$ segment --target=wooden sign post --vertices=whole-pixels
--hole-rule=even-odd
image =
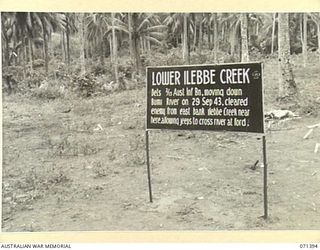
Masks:
[[[146,147],[149,193],[150,203],[152,199],[149,142],[149,131],[155,129],[190,130],[229,131],[262,134],[263,150],[264,176],[263,182],[264,184],[264,218],[268,217],[267,202],[267,171],[266,148],[266,139],[264,133],[263,91],[262,74],[262,63],[239,63],[235,64],[203,65],[148,67],[146,72],[147,82],[147,106],[146,129]]]

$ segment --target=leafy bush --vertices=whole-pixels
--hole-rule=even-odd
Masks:
[[[36,88],[31,89],[31,95],[38,98],[51,99],[61,98],[65,97],[65,90],[64,86],[59,85],[56,81],[53,81],[43,80],[40,86]]]
[[[92,73],[88,73],[84,75],[73,75],[72,80],[73,90],[77,92],[82,96],[84,97],[88,97],[92,96],[95,91],[96,86],[97,82],[96,83],[96,78]]]

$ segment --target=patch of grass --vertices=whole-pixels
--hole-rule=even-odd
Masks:
[[[99,149],[93,145],[93,143],[88,142],[85,138],[79,141],[75,138],[71,138],[70,134],[65,136],[59,139],[60,140],[51,146],[54,150],[54,155],[61,156],[83,156],[92,155],[98,153],[100,149]]]
[[[57,84],[57,82],[52,82],[44,80],[39,87],[34,88],[30,90],[31,92],[31,96],[43,99],[51,99],[64,98],[66,95],[66,91],[64,86],[62,85]]]

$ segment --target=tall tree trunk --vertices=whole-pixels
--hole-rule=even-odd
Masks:
[[[66,45],[65,37],[65,33],[63,30],[61,33],[61,48],[63,59],[63,60],[66,64],[67,60]]]
[[[110,55],[110,59],[111,63],[113,63],[114,57],[113,46],[112,42],[112,38],[113,37],[109,36],[109,43]]]
[[[45,71],[47,76],[48,74],[48,63],[49,59],[48,54],[48,46],[47,35],[45,29],[45,24],[43,19],[41,19],[42,29],[43,45],[44,58],[45,64]]]
[[[16,50],[16,46],[17,42],[16,39],[13,39],[13,52],[12,61],[12,65],[15,66],[18,64],[18,51]],[[9,58],[10,60],[10,57]]]
[[[284,98],[292,96],[297,94],[297,87],[294,78],[292,68],[290,61],[290,53],[289,20],[289,13],[278,13],[278,38],[279,46],[278,44],[279,58],[279,71],[281,75],[279,78],[280,79],[279,84],[279,97]]]
[[[143,53],[145,49],[144,48],[144,40],[143,42],[144,38],[142,37],[140,37],[140,46],[142,53]]]
[[[236,49],[237,36],[237,32],[235,29],[232,33],[231,31],[230,38],[230,51],[231,57],[234,57]],[[240,41],[241,43],[241,40]]]
[[[33,52],[33,45],[32,38],[29,38],[28,41],[29,50],[28,48],[29,56],[30,67],[31,71],[33,71],[33,63],[34,59]]]
[[[197,25],[196,21],[197,23],[196,13],[193,13],[192,16],[194,25],[194,29],[193,44],[193,51],[197,50],[196,49],[197,43]]]
[[[147,40],[144,36],[143,39],[143,43],[145,53],[147,50]]]
[[[69,18],[70,17],[66,16],[66,44],[67,64],[69,67],[70,63],[70,31]]]
[[[140,38],[137,30],[138,26],[138,13],[133,13],[132,16],[132,38],[133,52],[136,69],[137,74],[141,74],[141,68],[142,66],[140,54]]]
[[[91,60],[92,56],[92,45],[88,40],[87,45],[87,50],[88,58],[90,58]]]
[[[274,52],[274,42],[275,36],[276,20],[276,13],[273,14],[272,30],[271,45],[271,54],[275,53]]]
[[[185,64],[189,64],[190,62],[189,51],[188,30],[188,14],[186,13],[184,13],[183,18],[184,22],[183,20],[183,60]]]
[[[118,62],[117,47],[117,43],[115,29],[115,14],[116,13],[112,12],[112,29],[113,47],[113,57],[114,57],[113,61],[114,69],[116,84],[117,86],[121,87],[123,86],[119,86],[118,66]]]
[[[207,13],[207,27],[208,43],[208,49],[210,50],[212,49],[211,34],[211,26],[210,19],[210,15],[211,14]]]
[[[85,49],[84,32],[84,13],[80,13],[79,16],[79,33],[80,51],[80,61],[81,71],[81,75],[84,75],[86,73],[85,62]]]
[[[150,40],[147,40],[147,48],[149,54],[151,50],[151,44]]]
[[[10,55],[9,51],[10,53],[9,48],[10,50],[9,45],[9,40],[7,39],[5,40],[5,44],[4,53],[5,51],[4,55],[5,61],[4,61],[6,66],[10,66],[11,62],[10,64]]]
[[[26,46],[25,42],[25,38],[23,36],[22,40],[22,44],[21,48],[22,52],[22,61],[21,59],[23,66],[23,77],[25,80],[26,76],[26,70],[27,56],[25,48]]]
[[[308,19],[307,13],[304,13],[303,16],[303,39],[302,46],[303,62],[303,66],[305,69],[307,62],[307,17]]]
[[[105,58],[104,43],[103,34],[100,34],[100,62],[103,67],[104,63],[104,56]]]
[[[130,13],[128,13],[128,19],[129,35],[129,43],[130,55],[134,62],[134,56],[135,58],[134,53],[133,43],[132,34],[133,34],[132,27],[132,14]]]
[[[241,62],[248,62],[249,60],[248,42],[248,23],[247,14],[245,13],[241,13]]]
[[[214,27],[213,33],[214,31],[213,37],[214,35],[214,62],[217,63],[218,63],[217,56],[218,51],[219,47],[218,29],[218,20],[217,13],[214,13],[214,25],[213,29]]]
[[[320,21],[318,21],[317,24],[317,34],[318,44],[318,48],[319,62],[320,64]]]
[[[199,52],[200,54],[202,50],[203,36],[202,21],[202,19],[203,17],[201,13],[199,21],[199,42],[198,49],[199,47]]]

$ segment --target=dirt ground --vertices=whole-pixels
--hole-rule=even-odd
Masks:
[[[308,130],[307,126],[319,123],[319,117],[312,113],[297,111],[300,118],[282,122],[276,121],[267,132],[269,199],[269,220],[263,220],[263,185],[262,142],[259,136],[240,133],[172,131],[151,131],[150,136],[151,161],[154,202],[149,204],[145,151],[145,89],[136,89],[105,96],[86,99],[69,98],[50,100],[44,100],[16,95],[3,96],[3,210],[2,219],[3,231],[27,231],[156,230],[213,230],[320,229],[320,152],[314,153],[315,144],[320,141],[320,128],[316,129],[306,140],[302,139]],[[297,80],[303,88],[302,95],[309,100],[315,100],[320,94],[320,80],[319,65],[309,67],[308,73],[296,66]],[[266,65],[266,111],[278,107],[275,100],[277,81],[272,65]],[[260,161],[256,170],[249,169],[258,160]]]

